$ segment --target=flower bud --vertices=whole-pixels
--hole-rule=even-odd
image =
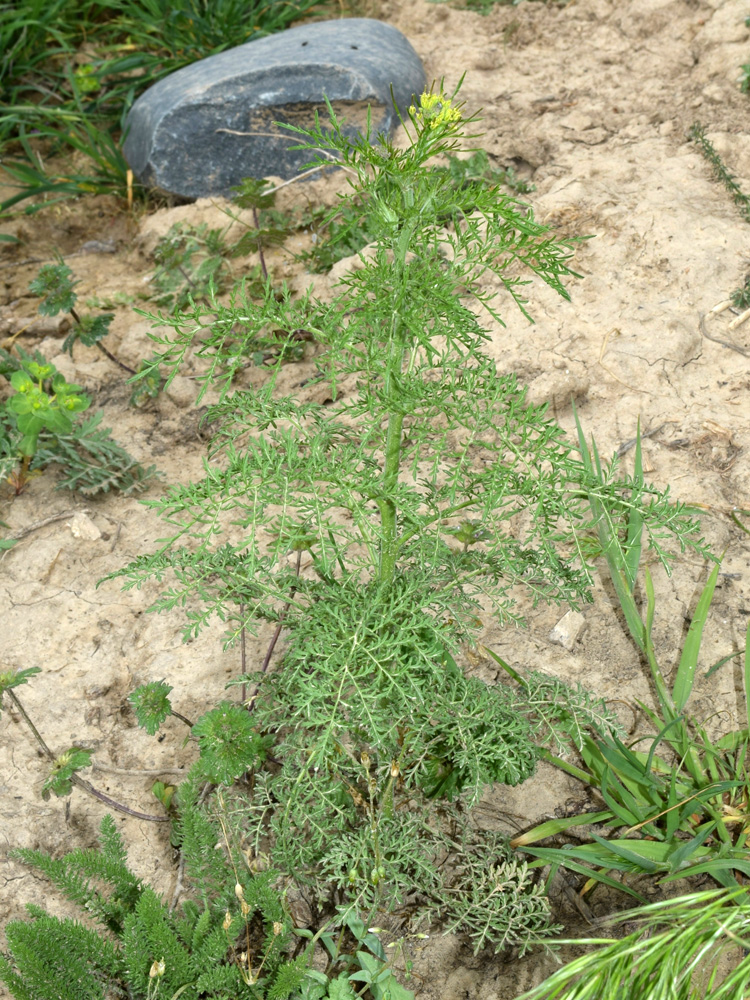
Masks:
[[[162,960],[153,962],[149,972],[149,978],[153,979],[156,978],[161,978],[165,973],[166,966],[164,960]]]

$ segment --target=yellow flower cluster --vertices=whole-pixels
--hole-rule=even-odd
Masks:
[[[461,121],[461,112],[456,108],[452,107],[452,99],[446,97],[441,93],[424,92],[419,99],[419,109],[412,105],[409,109],[410,117],[418,124],[434,129],[442,125],[449,125]]]

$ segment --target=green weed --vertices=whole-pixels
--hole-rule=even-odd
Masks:
[[[71,432],[73,424],[72,415],[88,408],[90,400],[81,393],[80,386],[69,384],[50,364],[42,365],[34,361],[26,361],[21,368],[10,375],[10,384],[14,392],[6,404],[6,410],[14,419],[15,427],[21,435],[18,445],[19,453],[28,461],[36,454],[40,432],[45,429],[58,433]]]
[[[195,726],[177,712],[170,712],[191,727],[203,754],[179,790],[156,782],[154,793],[173,818],[172,842],[182,855],[185,874],[201,905],[188,899],[175,915],[176,896],[170,907],[127,868],[125,850],[112,818],[106,815],[101,825],[100,850],[76,850],[57,860],[35,850],[18,850],[14,855],[44,875],[96,925],[90,930],[71,920],[52,917],[39,907],[27,906],[31,921],[13,921],[5,928],[9,951],[0,955],[0,979],[19,1000],[73,1000],[125,995],[154,1000],[162,987],[194,998],[280,1000],[292,996],[297,1000],[355,1000],[355,987],[364,982],[376,1000],[413,1000],[413,994],[397,982],[379,938],[355,913],[356,905],[343,906],[315,932],[293,926],[290,910],[276,870],[258,871],[241,845],[245,833],[225,805],[221,791],[209,809],[202,804],[206,796],[205,776],[230,782],[249,766],[255,767],[265,759],[269,741],[250,734],[248,714],[239,706],[226,704],[203,716]],[[56,758],[34,725],[15,691],[40,670],[30,668],[0,674],[0,704],[7,695],[30,729],[51,766],[42,788],[42,797],[70,795],[75,785],[110,807],[142,820],[167,822],[169,818],[141,813],[108,797],[78,773],[91,765],[91,751],[74,745]],[[163,718],[169,687],[157,684],[148,686],[132,699],[140,718]],[[327,952],[326,973],[311,967],[316,948]]]
[[[743,286],[735,290],[731,295],[732,305],[739,310],[744,310],[750,308],[750,274],[745,279]]]
[[[483,349],[488,336],[465,303],[472,297],[499,318],[485,282],[491,274],[523,312],[521,264],[565,297],[573,246],[534,221],[529,209],[480,176],[464,175],[457,185],[446,172],[425,167],[437,154],[456,155],[471,124],[448,96],[429,93],[409,113],[410,146],[400,151],[387,140],[349,142],[336,122],[297,135],[312,150],[334,155],[356,178],[345,210],[368,222],[373,248],[363,268],[343,278],[331,303],[267,291],[261,302],[236,291],[234,301],[206,325],[200,309],[159,320],[170,332],[154,334],[162,367],[172,378],[197,340],[204,384],[222,392],[209,414],[218,425],[205,480],[178,487],[150,505],[177,526],[155,554],[141,557],[120,573],[129,588],[153,578],[171,580],[154,609],[189,605],[186,637],[196,634],[215,614],[229,626],[229,643],[266,621],[277,627],[263,663],[237,679],[248,713],[236,730],[228,707],[210,713],[215,742],[201,747],[207,781],[240,776],[251,764],[249,731],[273,737],[274,769],[254,768],[251,795],[232,800],[257,852],[269,851],[272,863],[319,905],[319,920],[342,899],[356,898],[369,919],[400,906],[412,890],[425,900],[412,919],[441,920],[470,934],[476,947],[527,947],[549,932],[547,902],[500,838],[477,840],[468,820],[470,807],[492,781],[515,784],[532,774],[543,741],[614,722],[594,699],[539,677],[522,697],[464,676],[454,656],[490,608],[504,622],[519,621],[513,594],[523,588],[533,601],[587,601],[591,580],[577,540],[598,521],[588,499],[593,494],[604,510],[642,510],[658,556],[664,534],[690,544],[696,527],[687,515],[640,482],[620,480],[582,464],[543,408],[529,406],[513,375],[499,375]],[[285,337],[302,328],[314,338],[322,403],[301,402],[276,390],[281,358],[270,364],[267,379],[250,392],[232,387],[234,357],[270,331]],[[282,627],[288,649],[273,671],[269,668]]]
[[[377,221],[368,215],[368,209],[379,199],[388,201],[390,178],[380,174],[381,191],[370,192],[370,201],[361,204],[356,198],[346,198],[341,205],[313,225],[315,240],[313,248],[300,256],[302,260],[309,262],[311,269],[316,272],[327,272],[340,260],[358,253],[377,237]],[[534,186],[516,178],[512,168],[493,168],[485,150],[476,150],[467,158],[447,155],[445,164],[427,168],[437,181],[458,191],[480,186],[497,191],[501,185],[514,194],[530,193]],[[462,199],[462,211],[469,212],[471,207]],[[458,221],[449,214],[439,222]],[[312,219],[303,223],[315,223]]]
[[[750,92],[750,63],[741,65],[742,73],[740,80],[741,90],[746,93]],[[745,21],[746,26],[750,27],[750,16]]]
[[[525,0],[460,0],[457,6],[460,9],[472,11],[484,16],[488,15],[498,6],[519,6]],[[550,4],[559,6],[568,4],[571,0],[540,0],[546,4]],[[441,3],[450,2],[450,0],[428,0],[432,3]]]
[[[733,200],[740,210],[742,216],[746,221],[750,221],[750,197],[743,192],[717,151],[705,134],[705,128],[697,121],[689,130],[688,137],[697,143],[703,155],[712,166],[717,180],[721,182],[730,194]]]
[[[76,385],[71,384],[38,352],[33,356],[19,351],[20,358],[0,350],[0,371],[14,392],[0,406],[0,477],[11,484],[17,494],[21,494],[33,472],[53,465],[61,472],[59,488],[76,489],[87,496],[115,489],[125,493],[141,490],[155,473],[155,467],[144,468],[111,438],[111,431],[99,427],[103,416],[99,413],[86,420],[77,419],[77,415],[88,409],[91,401]]]
[[[151,297],[158,307],[166,308],[173,314],[188,308],[191,303],[206,298],[212,290],[219,295],[224,289],[228,276],[227,258],[229,251],[225,239],[225,230],[208,228],[205,223],[197,226],[176,222],[158,243],[153,254],[157,269],[151,279],[154,290]]]
[[[102,342],[109,332],[109,326],[114,318],[113,314],[102,314],[96,317],[79,315],[75,307],[77,296],[73,288],[79,282],[72,280],[72,270],[60,260],[59,264],[43,266],[28,288],[33,294],[42,296],[42,300],[38,308],[40,314],[53,317],[61,312],[68,312],[74,321],[74,328],[62,345],[63,350],[73,356],[73,347],[77,340],[86,346],[94,346],[112,362],[130,374],[136,374],[135,370],[119,361]]]
[[[28,682],[31,677],[41,672],[39,667],[22,668],[0,672],[0,709],[5,706],[2,700],[7,697],[26,724],[49,766],[42,788],[42,796],[46,801],[52,793],[59,798],[70,795],[74,786],[81,789],[108,807],[142,820],[161,822],[167,822],[166,817],[154,816],[137,811],[113,799],[95,787],[78,773],[90,765],[90,750],[74,745],[58,755],[53,752],[28,714],[15,689]]]
[[[134,192],[142,197],[145,193],[139,185],[132,185],[128,165],[115,139],[116,127],[98,124],[87,109],[86,103],[71,76],[72,105],[62,108],[33,103],[6,107],[0,116],[0,135],[11,128],[13,133],[12,156],[4,149],[3,169],[15,182],[18,191],[0,203],[0,213],[6,212],[22,202],[34,197],[39,200],[25,210],[29,214],[56,202],[84,194],[117,194],[131,199]],[[45,166],[44,158],[62,156],[68,159],[62,171],[51,175]],[[82,159],[85,168],[78,166]]]
[[[126,996],[147,999],[179,996],[186,1000],[227,997],[278,1000],[300,995],[310,962],[306,955],[290,960],[287,954],[291,929],[273,871],[252,875],[236,850],[227,842],[226,851],[217,850],[217,836],[221,847],[222,828],[212,825],[183,793],[182,824],[178,837],[190,876],[201,889],[198,903],[187,901],[176,914],[127,867],[125,849],[113,819],[107,815],[101,823],[100,850],[76,850],[56,860],[34,850],[21,850],[15,855],[42,874],[87,915],[89,925],[49,916],[41,907],[28,906],[30,921],[12,921],[6,928],[9,954],[0,956],[0,978],[16,998],[33,996],[37,1000],[102,1000],[106,996]]]
[[[725,164],[721,157],[705,134],[705,130],[701,124],[696,122],[691,128],[688,134],[690,138],[698,144],[704,156],[713,167],[716,178],[723,184],[740,210],[742,216],[746,221],[750,221],[750,197],[744,193]],[[750,307],[750,275],[742,287],[735,290],[730,296],[732,304],[735,308],[744,309]]]
[[[745,838],[750,834],[750,796],[748,780],[748,750],[750,743],[750,629],[745,650],[730,653],[707,670],[707,676],[735,658],[742,659],[748,724],[717,739],[686,711],[699,667],[701,642],[720,568],[716,562],[697,603],[671,685],[658,661],[651,635],[656,608],[653,584],[648,568],[644,569],[645,609],[640,611],[635,596],[642,554],[643,515],[635,510],[619,523],[592,497],[599,538],[611,581],[631,637],[648,664],[656,701],[656,710],[639,703],[654,731],[627,744],[619,736],[595,731],[584,738],[581,753],[585,769],[559,763],[598,791],[606,805],[604,811],[546,823],[516,838],[514,843],[544,864],[560,865],[638,896],[626,879],[617,884],[606,874],[611,871],[635,875],[651,874],[666,882],[706,872],[724,887],[737,887],[737,878],[750,875]],[[558,832],[571,824],[599,823],[612,832],[607,836],[593,835],[590,843],[562,848],[529,847]],[[598,475],[601,465],[594,445],[590,453],[581,432],[580,445],[587,467]],[[635,482],[642,482],[640,441],[636,453]]]

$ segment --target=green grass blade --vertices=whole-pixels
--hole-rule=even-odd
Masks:
[[[716,858],[704,862],[698,863],[666,877],[663,881],[667,882],[690,877],[700,874],[708,874],[723,886],[730,888],[736,888],[739,884],[731,871],[736,870],[741,872],[746,876],[750,876],[750,862],[739,858],[725,859]]]
[[[630,863],[636,871],[640,869],[649,873],[654,874],[660,870],[660,865],[637,851],[623,846],[622,842],[612,840],[608,840],[592,833],[592,839],[617,856]],[[638,841],[633,841],[628,843],[638,844]]]
[[[708,823],[689,841],[680,845],[673,853],[670,857],[670,862],[675,872],[680,871],[685,865],[688,859],[693,856],[698,849],[702,847],[705,841],[716,828],[716,823]]]
[[[641,803],[638,798],[628,791],[617,778],[612,776],[607,768],[601,778],[600,786],[598,790],[605,803],[615,815],[621,824],[629,827],[638,826],[648,822],[648,818],[640,807]]]
[[[750,623],[749,621],[746,633],[746,640],[744,658],[744,665],[743,676],[746,713],[748,731],[750,734]]]
[[[644,648],[651,671],[652,677],[663,713],[668,722],[676,715],[674,703],[656,658],[655,649],[652,638],[652,632],[655,609],[655,595],[652,578],[647,566],[645,572],[645,586],[647,601],[647,608],[644,641]]]
[[[737,657],[743,655],[743,650],[736,650],[731,653],[724,656],[716,662],[706,671],[704,676],[708,679],[709,678],[724,665]]]
[[[593,776],[560,757],[553,754],[544,748],[540,749],[541,758],[545,760],[549,763],[582,782],[586,784],[591,784],[593,780]]]
[[[692,692],[704,627],[707,619],[719,572],[720,566],[718,562],[714,567],[700,597],[686,637],[673,688],[672,695],[675,709],[678,713],[682,712]]]
[[[642,542],[644,521],[642,515],[634,508],[628,516],[628,526],[625,547],[625,567],[631,592],[634,590],[642,553]],[[640,422],[640,417],[637,426],[634,466],[634,480],[638,485],[643,485],[643,473]]]
[[[650,775],[653,764],[655,753],[658,746],[661,742],[668,730],[675,726],[679,726],[682,730],[684,727],[684,720],[680,717],[671,720],[662,728],[653,741],[647,757],[645,767],[645,772]]]
[[[603,872],[593,869],[569,856],[565,850],[550,848],[523,848],[523,851],[545,863],[555,864],[594,880],[615,889],[625,892],[643,903],[647,902],[646,898],[623,882],[618,881],[610,877]]]
[[[511,677],[524,688],[528,688],[528,684],[524,678],[502,658],[497,654],[486,646],[481,646],[482,650],[500,666]]]
[[[590,825],[607,821],[614,817],[611,811],[601,811],[600,812],[579,814],[573,817],[568,817],[546,821],[530,830],[515,837],[510,842],[511,847],[520,847],[532,844],[564,831],[574,826],[583,825]]]
[[[616,530],[612,524],[602,504],[592,493],[587,493],[588,499],[600,542],[609,570],[612,582],[629,630],[635,642],[642,651],[646,651],[643,622],[633,597],[632,566],[635,560],[635,549],[640,547],[640,541],[635,545],[635,522],[632,540],[634,546],[630,564],[624,551]],[[595,441],[589,449],[577,412],[574,407],[574,417],[576,424],[579,447],[585,471],[593,478],[603,479],[601,465]],[[595,461],[592,461],[592,449]]]
[[[572,404],[573,414],[576,426],[579,447],[584,467],[587,472],[593,472],[589,448],[585,438],[582,425],[574,402]]]
[[[65,182],[44,181],[40,183],[26,186],[18,193],[0,203],[0,215],[15,205],[26,199],[50,192],[64,192],[69,195],[81,194],[81,188],[76,184]],[[41,204],[33,206],[26,212],[30,214],[52,204],[48,201]],[[12,176],[15,176],[15,167],[5,163],[3,166],[6,172]]]
[[[704,728],[696,724],[694,743],[697,755],[701,760],[705,762],[705,769],[712,784],[721,781],[722,776],[719,771],[720,758],[716,753],[712,744]]]
[[[666,817],[666,839],[668,842],[673,839],[679,827],[680,821],[680,817],[679,800],[676,789],[676,773],[673,769],[671,777],[667,800],[668,810],[665,815]]]

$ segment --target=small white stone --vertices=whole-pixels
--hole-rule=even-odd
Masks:
[[[74,514],[68,525],[73,536],[85,540],[98,540],[101,536],[101,532],[93,521],[83,512],[79,511]]]
[[[570,611],[565,614],[551,631],[549,635],[550,642],[561,645],[569,651],[572,651],[586,624],[584,616],[580,612],[574,611]]]

